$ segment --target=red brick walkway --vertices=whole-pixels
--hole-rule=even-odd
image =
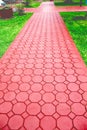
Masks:
[[[55,9],[59,12],[66,12],[70,11],[68,12],[75,11],[73,12],[80,11],[87,11],[87,6],[81,6],[83,7],[77,6],[67,6],[65,7],[55,7]]]
[[[55,8],[52,3],[44,3],[36,13],[32,17],[27,23],[23,29],[13,42],[11,46],[3,57],[0,62],[0,130],[87,130],[87,69],[82,60],[68,32],[64,24],[62,19],[59,14],[55,10]]]

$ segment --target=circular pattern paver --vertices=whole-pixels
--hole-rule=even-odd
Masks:
[[[37,58],[43,58],[45,56],[42,54],[37,54]]]
[[[32,64],[27,64],[26,63],[25,68],[33,68],[33,64],[31,63]]]
[[[13,82],[17,82],[21,80],[20,76],[16,76],[16,75],[11,78],[11,79]]]
[[[45,69],[44,72],[46,75],[50,75],[53,74],[53,70],[51,69]]]
[[[5,102],[1,104],[0,105],[0,113],[7,113],[11,110],[12,106],[13,105],[9,102]]]
[[[65,103],[62,103],[58,105],[57,108],[57,112],[61,115],[68,115],[70,112],[70,106]]]
[[[26,118],[24,124],[25,128],[28,130],[36,130],[37,128],[38,126],[39,128],[39,119],[37,117],[33,116],[30,116]]]
[[[77,115],[83,115],[85,112],[86,111],[84,106],[80,103],[74,103],[71,107],[73,113],[75,113]]]
[[[63,60],[66,64],[67,63],[72,61],[68,58],[63,58]]]
[[[84,100],[87,101],[87,92],[84,92],[83,97]]]
[[[65,58],[69,58],[69,54],[65,54],[65,53],[61,55]]]
[[[31,90],[34,91],[40,91],[42,89],[42,85],[39,83],[35,83],[31,86]]]
[[[23,103],[16,103],[13,107],[13,112],[16,114],[22,114],[25,110],[26,109],[26,105]]]
[[[77,63],[78,62],[81,60],[77,58],[72,58],[72,61]]]
[[[30,89],[30,85],[27,83],[22,83],[19,87],[20,90],[22,91],[26,91]]]
[[[64,66],[67,68],[71,68],[73,65],[70,63],[64,63]]]
[[[47,82],[53,82],[54,81],[54,77],[52,76],[44,76],[44,81]]]
[[[42,106],[42,112],[46,115],[51,115],[55,113],[55,109],[54,105],[50,104],[46,104]]]
[[[48,58],[52,58],[52,55],[50,54],[45,54],[45,57]]]
[[[65,81],[65,77],[63,76],[55,76],[55,81],[60,82],[58,83],[63,82]]]
[[[12,83],[8,85],[8,89],[12,91],[16,90],[17,88],[18,90],[18,84],[16,83]]]
[[[56,96],[56,100],[60,102],[65,102],[69,99],[68,98],[67,94],[63,93],[58,93]]]
[[[13,63],[16,63],[17,61],[17,59],[11,58],[13,59],[9,62]]]
[[[69,68],[67,68],[66,70],[65,68],[65,73],[68,74],[74,74],[74,70]]]
[[[60,63],[62,60],[60,58],[58,59],[59,58],[54,58],[54,62]]]
[[[82,62],[77,62],[79,63],[74,63],[74,66],[77,68],[82,68],[84,66],[80,63]]]
[[[29,98],[32,102],[37,102],[41,100],[41,94],[39,93],[32,93]]]
[[[7,84],[5,83],[0,83],[0,90],[4,90],[7,86]]]
[[[13,116],[9,119],[9,120],[8,124],[11,130],[12,129],[18,130],[23,124],[23,118],[19,115],[15,115]]]
[[[17,62],[22,63],[23,63],[27,60],[21,59]]]
[[[16,94],[13,92],[9,92],[11,91],[7,92],[4,96],[4,99],[7,101],[13,101],[11,100],[15,99]]]
[[[16,99],[19,101],[23,102],[27,100],[28,98],[28,94],[25,92],[21,92],[17,94]]]
[[[54,66],[56,68],[62,68],[64,66],[60,63],[55,63]]]
[[[58,83],[55,87],[57,91],[62,92],[64,92],[67,88],[65,84],[63,83]]]
[[[24,64],[19,64],[15,67],[18,69],[23,69],[24,68]]]
[[[46,63],[45,66],[47,68],[52,68],[53,66],[54,65],[50,63]]]
[[[14,66],[16,65],[12,63],[8,65],[7,68],[10,68],[8,69],[13,68],[16,67]]]
[[[87,76],[81,75],[79,76],[78,77],[79,81],[83,82],[87,82]]]
[[[87,91],[87,83],[82,83],[81,82],[80,87],[83,91]]]
[[[46,102],[52,102],[55,98],[55,96],[51,93],[45,93],[43,96],[43,100]]]
[[[54,72],[55,70],[55,74],[60,75],[64,74],[64,70],[62,69],[55,69]]]
[[[75,82],[77,80],[75,76],[73,75],[69,75],[66,77],[69,82]]]
[[[7,82],[5,83],[9,82],[11,77],[9,76],[11,75],[6,75],[2,76],[0,80],[1,80],[2,83],[4,83]]]
[[[74,120],[74,127],[78,130],[86,130],[87,128],[87,119],[85,117],[81,116],[76,116],[76,118]]]
[[[41,63],[37,63],[39,64],[35,64],[35,68],[43,68],[43,64]]]
[[[50,58],[45,58],[45,62],[51,63],[52,61],[52,59]]]
[[[32,73],[32,69],[25,69],[24,72],[25,75],[31,75]]]
[[[11,69],[7,69],[4,73],[7,75],[9,75],[13,73],[13,70]]]
[[[27,62],[29,63],[33,63],[34,61],[34,59],[28,59]]]
[[[0,93],[0,98],[2,98],[4,94],[1,90]]]
[[[41,69],[35,69],[34,72],[34,74],[39,75],[43,73],[43,70]]]
[[[81,93],[80,95],[78,92],[71,92],[69,96],[72,101],[75,102],[80,102],[82,99]]]
[[[54,85],[50,83],[46,83],[43,87],[43,89],[47,92],[52,92],[54,89]]]
[[[0,128],[4,127],[7,123],[8,121],[8,117],[6,115],[2,114],[0,114]]]
[[[23,74],[22,73],[22,69],[16,69],[15,71],[14,69],[14,74],[19,75]]]
[[[23,82],[30,82],[31,81],[31,77],[27,75],[25,76],[23,76],[22,79]]]
[[[43,59],[36,59],[36,62],[39,63],[43,63]]]
[[[56,124],[56,123],[55,119],[49,116],[45,116],[41,121],[41,127],[45,130],[53,130],[55,128]]]
[[[68,117],[60,117],[57,121],[57,125],[60,130],[71,130],[72,126],[73,128],[72,120]]]
[[[40,76],[35,76],[32,78],[33,82],[37,82],[37,83],[42,81],[42,77]]]
[[[78,58],[78,54],[77,56],[74,52],[71,54],[72,58]]]
[[[68,89],[71,91],[78,91],[79,89],[79,85],[78,85],[75,83],[69,83],[68,85]]]
[[[84,74],[85,72],[85,70],[81,69],[76,69],[76,73],[79,74]]]
[[[37,115],[40,111],[40,105],[39,105],[36,103],[31,103],[29,106],[28,104],[27,111],[30,115]]]

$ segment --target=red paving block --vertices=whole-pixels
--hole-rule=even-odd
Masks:
[[[69,114],[71,110],[70,111],[70,106],[65,103],[62,103],[58,105],[57,108],[57,112],[61,115],[68,115]]]
[[[81,6],[83,7],[77,6],[69,6],[65,7],[57,7],[54,9],[60,12],[69,12],[74,11],[72,12],[77,11],[87,11],[87,6]]]
[[[64,7],[58,8],[54,7],[53,2],[45,2],[37,9],[25,9],[26,12],[35,12],[34,14],[21,31],[14,41],[11,46],[3,57],[0,61],[0,129],[3,130],[87,130],[87,110],[86,112],[87,104],[87,69],[82,60],[65,25],[61,17],[58,12],[61,11],[86,11],[87,7]]]
[[[57,125],[60,130],[63,130],[61,129],[66,130],[71,130],[73,126],[72,121],[68,116],[64,116],[60,117],[57,121]]]
[[[13,112],[16,114],[21,114],[25,111],[26,107],[27,106],[23,103],[16,103],[13,108]],[[20,110],[20,108],[21,108],[21,109]]]
[[[54,118],[50,116],[45,116],[41,121],[41,125],[44,130],[52,130],[56,127],[56,123]]]

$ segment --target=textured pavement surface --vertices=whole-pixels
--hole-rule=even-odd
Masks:
[[[68,12],[75,11],[73,12],[80,11],[87,11],[87,6],[80,6],[82,7],[78,6],[65,6],[67,7],[63,6],[65,7],[55,7],[58,12],[66,12],[70,11]]]
[[[87,130],[87,69],[82,60],[75,46],[71,37],[66,28],[62,19],[57,11],[54,6],[52,2],[47,2],[42,4],[38,10],[34,14],[24,27],[0,61],[0,130]]]
[[[82,7],[78,6],[58,6],[60,7],[56,6],[54,8],[55,11],[60,12],[70,12],[83,11],[87,11],[87,6],[80,6]],[[39,11],[40,12],[42,8],[42,4],[39,8],[24,8],[24,11],[27,12],[38,12]],[[47,3],[44,3],[45,6]],[[53,10],[52,11],[53,13]]]

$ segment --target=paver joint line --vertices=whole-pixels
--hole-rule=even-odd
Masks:
[[[43,2],[39,8],[35,10],[31,8],[31,12],[34,11],[35,13],[27,23],[19,34],[14,41],[11,46],[3,57],[0,61],[0,129],[3,130],[62,130],[87,130],[87,98],[87,69],[82,60],[72,40],[70,35],[67,30],[61,17],[58,12],[61,11],[73,11],[74,9],[77,11],[86,10],[86,8],[72,7],[62,8],[57,9],[53,4],[53,2]],[[30,9],[25,9],[26,11],[30,11]]]

